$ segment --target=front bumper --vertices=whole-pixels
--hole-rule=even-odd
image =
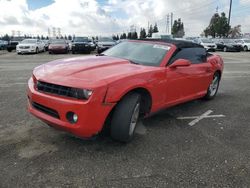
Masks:
[[[87,52],[91,51],[91,47],[86,45],[74,45],[76,46],[72,46],[72,51],[77,52]]]
[[[27,91],[28,99],[28,111],[32,114],[51,126],[61,130],[65,131],[82,138],[89,138],[97,134],[101,131],[107,117],[110,112],[115,105],[115,103],[111,104],[103,104],[101,97],[98,96],[94,98],[94,94],[88,101],[84,101],[75,99],[71,99],[59,96],[52,95],[39,92],[34,88],[34,84],[32,78],[28,82],[28,87]],[[40,110],[33,105],[33,103],[38,104],[51,110],[58,113],[58,117],[53,116]],[[74,125],[67,120],[66,115],[69,112],[73,112],[78,115],[78,120]]]
[[[51,53],[67,53],[68,51],[68,49],[66,48],[50,48],[47,50]]]
[[[35,53],[36,51],[36,49],[32,49],[31,48],[27,49],[17,49],[16,52],[19,53]]]

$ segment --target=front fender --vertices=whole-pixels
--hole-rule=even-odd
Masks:
[[[113,103],[117,102],[126,94],[130,91],[137,88],[143,88],[149,90],[149,88],[147,88],[147,83],[148,83],[145,79],[139,78],[135,78],[131,79],[125,79],[117,81],[109,85],[107,91],[104,101],[107,103]]]

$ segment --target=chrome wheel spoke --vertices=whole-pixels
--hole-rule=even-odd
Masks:
[[[129,135],[132,135],[134,131],[135,127],[139,117],[140,105],[141,104],[137,103],[134,109],[131,119],[129,130]]]

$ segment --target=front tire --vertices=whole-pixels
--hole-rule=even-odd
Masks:
[[[245,47],[243,48],[246,53],[248,51],[248,47],[247,46],[243,46]]]
[[[117,105],[114,111],[114,113],[111,122],[111,127],[110,131],[111,137],[115,140],[122,142],[128,142],[132,140],[139,117],[140,113],[140,104],[141,98],[139,94],[137,93],[131,93],[127,95],[117,104]]]
[[[223,51],[226,52],[228,51],[226,46],[225,48],[224,46]]]
[[[220,76],[219,72],[215,72],[215,74],[214,74],[212,82],[209,86],[208,91],[207,89],[207,93],[204,98],[205,99],[210,100],[214,98],[216,95],[217,94],[220,82]]]

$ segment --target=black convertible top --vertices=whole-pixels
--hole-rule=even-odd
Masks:
[[[162,42],[164,42],[170,44],[172,44],[176,46],[176,47],[181,49],[184,48],[205,48],[202,45],[198,44],[188,41],[182,40],[166,39],[139,39],[137,40],[146,41]]]

